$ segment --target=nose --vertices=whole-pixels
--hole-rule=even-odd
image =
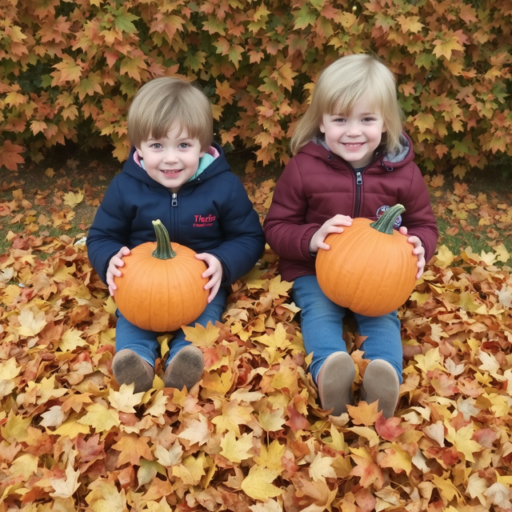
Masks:
[[[347,135],[352,136],[358,136],[361,134],[361,130],[359,124],[356,122],[351,122],[348,124],[347,131]]]
[[[164,162],[167,163],[174,163],[178,161],[178,157],[176,152],[174,149],[170,148],[165,151],[164,158]]]

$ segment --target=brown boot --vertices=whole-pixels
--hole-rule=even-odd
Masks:
[[[326,410],[334,409],[331,413],[334,416],[338,416],[347,411],[347,404],[352,404],[352,386],[355,376],[355,366],[351,357],[347,352],[336,352],[327,357],[320,370],[317,378],[320,401],[323,409]]]
[[[381,411],[386,419],[393,417],[399,398],[399,389],[400,385],[397,373],[394,367],[388,362],[384,360],[378,359],[370,362],[365,371],[362,385],[363,389],[362,399],[369,404],[378,401],[378,410]]]
[[[113,373],[118,385],[135,383],[134,393],[144,392],[148,390],[152,387],[154,375],[154,369],[149,363],[130,349],[123,349],[116,353],[113,359],[112,366]]]
[[[183,348],[177,353],[169,363],[164,374],[164,382],[165,386],[182,390],[185,386],[188,391],[200,380],[204,366],[203,353],[196,347],[191,345]]]

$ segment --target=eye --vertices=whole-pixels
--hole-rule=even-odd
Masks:
[[[333,122],[338,123],[342,123],[346,121],[346,119],[347,118],[339,116],[341,117],[338,117],[334,118]]]
[[[155,149],[161,149],[163,147],[162,144],[155,142],[150,145],[150,148]]]
[[[190,144],[187,142],[183,142],[178,145],[178,147],[181,149],[186,149],[190,147]]]
[[[365,117],[364,119],[363,117],[363,122],[372,122],[376,120],[374,117]]]

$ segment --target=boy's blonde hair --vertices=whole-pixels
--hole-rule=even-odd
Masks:
[[[383,139],[389,152],[395,152],[400,146],[399,140],[402,129],[402,112],[397,99],[395,79],[390,70],[377,58],[366,54],[356,54],[340,58],[330,65],[321,73],[315,86],[310,106],[298,123],[291,140],[291,150],[294,155],[306,144],[320,134],[319,126],[324,114],[350,114],[353,107],[362,96],[369,95],[370,101],[383,117],[386,131],[383,135]]]
[[[173,126],[178,126],[181,130],[185,129],[189,137],[196,138],[200,141],[202,151],[206,151],[213,141],[213,121],[211,105],[204,93],[190,83],[175,77],[161,77],[153,80],[145,84],[136,94],[129,110],[128,117],[128,133],[131,145],[140,148],[141,143],[151,138],[159,139],[164,137]]]

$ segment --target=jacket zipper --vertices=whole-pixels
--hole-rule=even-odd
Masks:
[[[177,193],[172,193],[172,199],[171,204],[173,207],[177,207],[178,206]]]
[[[360,212],[361,193],[361,189],[363,182],[362,175],[362,171],[354,171],[356,175],[356,202],[355,209],[353,217],[354,218],[358,217]]]

